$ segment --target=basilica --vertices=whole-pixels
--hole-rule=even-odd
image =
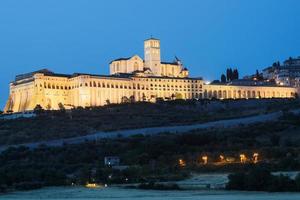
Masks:
[[[10,91],[8,99],[3,112],[21,112],[33,110],[38,105],[47,110],[56,110],[62,107],[69,109],[79,107],[87,107],[100,106],[115,103],[124,103],[138,101],[145,101],[154,102],[158,100],[189,99],[210,99],[214,98],[218,99],[263,98],[294,98],[297,93],[297,89],[293,87],[261,85],[240,83],[216,84],[204,84],[203,78],[193,78],[189,77],[189,72],[187,68],[183,66],[182,62],[176,57],[173,62],[161,62],[160,40],[151,38],[144,41],[144,59],[137,55],[130,57],[116,59],[110,62],[110,75],[103,75],[76,73],[72,74],[60,74],[44,69],[25,74],[17,75],[14,81],[10,82]]]

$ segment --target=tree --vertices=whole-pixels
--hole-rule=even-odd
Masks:
[[[6,113],[8,114],[12,114],[13,112],[13,110],[7,110]]]
[[[181,93],[176,93],[175,96],[176,99],[183,99],[183,97]]]
[[[40,104],[37,104],[34,109],[34,113],[38,115],[39,114],[43,113],[44,110]]]
[[[111,103],[109,99],[106,100],[106,105],[110,105]]]
[[[121,98],[121,103],[129,103],[130,101],[128,97],[124,96]]]
[[[259,80],[260,79],[260,75],[258,70],[256,70],[256,72],[255,76],[256,80]]]
[[[258,80],[262,81],[263,79],[262,73],[261,75],[257,69],[256,72],[255,76],[256,80]]]
[[[63,104],[62,103],[58,103],[59,110],[62,112],[66,111],[65,110],[65,108]]]
[[[244,190],[245,180],[245,173],[233,173],[235,174],[230,174],[228,177],[229,180],[226,186],[226,189],[231,190]]]
[[[221,81],[222,83],[226,83],[226,77],[223,73],[221,76]]]
[[[275,62],[271,65],[274,67],[280,66],[280,62],[278,61],[276,62]]]
[[[135,102],[135,98],[134,95],[131,95],[130,98],[130,103],[134,103]]]
[[[171,96],[171,98],[172,100],[176,99],[176,95],[173,93]]]
[[[231,81],[232,79],[232,77],[233,73],[231,68],[227,68],[226,73],[227,81]]]
[[[51,108],[52,108],[50,104],[49,103],[46,107],[46,110],[51,110]]]
[[[146,100],[146,96],[143,92],[142,97],[142,101],[146,101],[147,99]]]
[[[297,190],[300,191],[300,173],[298,173],[295,179]]]
[[[239,79],[239,73],[237,69],[234,69],[232,75],[232,79],[230,80],[235,80]]]

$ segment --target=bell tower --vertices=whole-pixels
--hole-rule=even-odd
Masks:
[[[161,63],[160,48],[160,40],[156,39],[151,37],[151,38],[144,41],[144,54],[145,64],[145,68],[149,68],[155,76],[161,76],[161,71],[160,67]]]

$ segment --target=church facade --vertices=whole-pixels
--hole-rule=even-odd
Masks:
[[[58,109],[62,106],[66,108],[87,107],[100,106],[112,103],[121,103],[137,101],[147,101],[154,102],[158,99],[164,100],[181,99],[199,99],[204,98],[209,99],[213,98],[224,99],[231,98],[235,99],[240,98],[293,98],[297,92],[297,88],[287,87],[266,86],[216,85],[204,84],[203,78],[190,78],[188,69],[184,67],[179,59],[175,58],[174,62],[162,62],[160,52],[160,40],[153,38],[144,41],[144,59],[136,55],[126,58],[121,58],[114,60],[110,63],[110,75],[77,74],[58,74],[45,69],[29,73],[16,76],[15,80],[10,83],[10,93],[3,112],[21,112],[33,110],[38,104],[45,109]]]

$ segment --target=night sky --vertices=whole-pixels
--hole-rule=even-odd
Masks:
[[[189,68],[191,76],[198,77],[200,76],[207,80],[219,79],[221,73],[225,71],[226,67],[237,67],[242,75],[252,74],[257,69],[262,69],[278,60],[282,61],[290,56],[295,57],[300,55],[300,1],[296,0],[104,0],[0,0],[0,107],[3,108],[8,96],[8,83],[13,80],[15,75],[45,68],[61,73],[70,73],[77,72],[101,74],[108,74],[108,65],[111,60],[120,57],[125,57],[137,54],[143,57],[143,40],[152,36],[161,39],[162,61],[172,61],[175,55],[182,59],[185,66]]]

